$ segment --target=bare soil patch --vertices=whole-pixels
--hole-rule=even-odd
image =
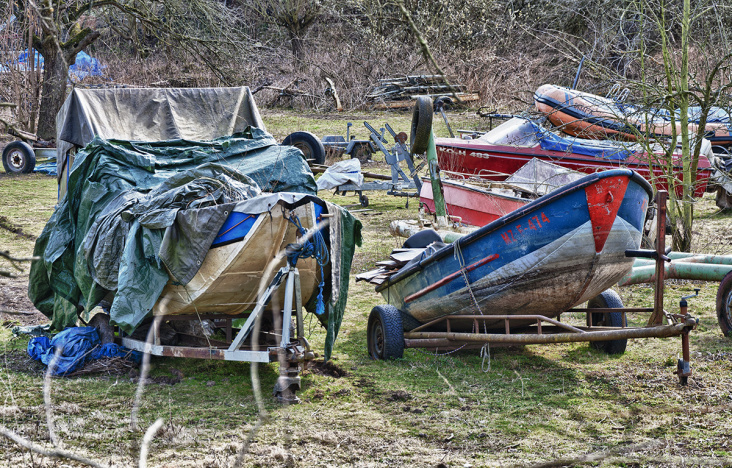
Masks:
[[[22,228],[16,225],[9,220],[5,216],[0,216],[0,228],[8,231],[20,237],[34,241],[36,240],[36,236],[24,232]]]
[[[17,322],[18,325],[36,325],[48,322],[50,320],[39,311],[38,311],[28,297],[28,276],[21,276],[23,277],[11,278],[0,277],[0,322]]]

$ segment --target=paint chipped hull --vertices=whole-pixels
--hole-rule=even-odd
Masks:
[[[395,275],[378,289],[389,303],[423,323],[448,315],[473,314],[540,314],[553,317],[596,296],[613,285],[632,268],[633,259],[624,258],[625,249],[638,249],[641,239],[641,231],[651,192],[650,185],[637,174],[627,170],[613,170],[589,176],[545,196],[489,224],[443,249],[422,262]],[[503,328],[503,322],[496,321],[486,326]],[[469,331],[472,325],[468,323],[462,326]]]

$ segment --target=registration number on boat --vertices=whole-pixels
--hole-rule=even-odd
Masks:
[[[542,214],[528,217],[524,223],[516,225],[500,234],[506,244],[510,244],[517,241],[517,237],[519,237],[524,233],[531,230],[538,230],[543,227],[542,223],[550,223],[549,219],[543,211]]]

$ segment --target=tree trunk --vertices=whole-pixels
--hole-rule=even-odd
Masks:
[[[290,30],[289,33],[291,43],[291,47],[295,62],[296,68],[299,67],[303,57],[304,48],[304,44],[302,39],[298,31],[294,31]]]
[[[56,139],[56,115],[61,108],[66,97],[66,86],[68,73],[69,61],[64,59],[64,55],[54,44],[50,44],[39,51],[44,58],[44,65],[42,93],[37,134],[39,138],[46,140]]]

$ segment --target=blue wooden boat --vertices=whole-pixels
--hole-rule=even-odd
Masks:
[[[538,314],[551,318],[570,308],[594,298],[613,285],[632,269],[633,259],[624,257],[625,249],[639,249],[646,212],[652,192],[651,186],[639,174],[627,169],[614,169],[590,175],[550,193],[458,240],[428,255],[429,249],[376,287],[390,305],[402,312],[402,321],[406,330],[448,315],[519,315]],[[450,320],[452,331],[472,330],[475,322]],[[503,320],[484,321],[488,329],[505,326]],[[515,321],[511,326],[522,326],[521,321]]]

